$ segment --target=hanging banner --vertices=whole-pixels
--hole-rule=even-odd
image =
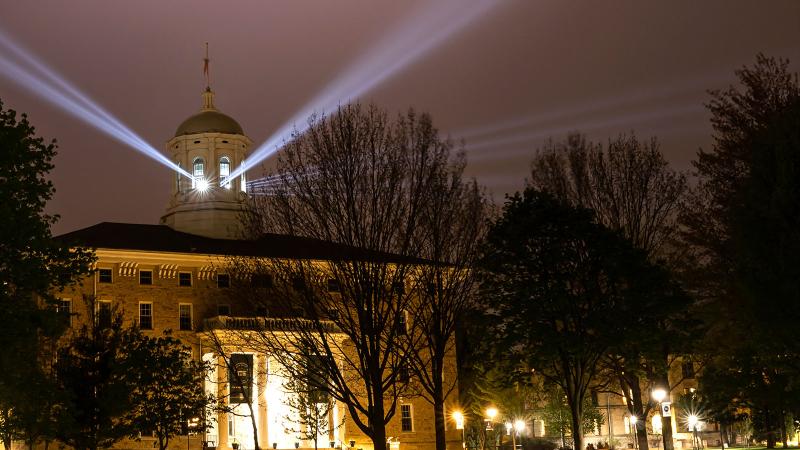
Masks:
[[[232,404],[248,403],[248,399],[252,398],[251,393],[253,381],[253,354],[232,354],[230,359],[228,379],[230,396],[229,401]]]

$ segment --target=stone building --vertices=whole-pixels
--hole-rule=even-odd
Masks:
[[[113,309],[121,311],[127,323],[136,322],[145,332],[157,335],[168,329],[192,349],[192,358],[213,362],[216,368],[207,385],[207,390],[223,392],[231,389],[224,366],[208,340],[211,334],[222,339],[227,350],[247,364],[252,385],[250,391],[258,433],[254,436],[249,413],[240,403],[235,414],[218,413],[215,424],[205,434],[177,437],[170,447],[196,449],[206,446],[223,450],[253,448],[255,438],[261,448],[313,448],[313,441],[300,439],[285,427],[286,393],[281,390],[281,376],[268,355],[248,348],[227,337],[224,331],[233,325],[239,330],[258,321],[265,324],[269,319],[246,302],[233,300],[227,293],[232,279],[222,268],[227,257],[295,258],[323,262],[353,252],[341,245],[288,236],[272,235],[253,241],[238,239],[238,214],[245,206],[247,187],[244,175],[232,180],[229,176],[247,155],[252,143],[235,120],[215,109],[213,92],[208,88],[202,93],[202,110],[184,121],[165,145],[168,156],[192,175],[191,179],[175,174],[167,209],[159,224],[102,223],[57,237],[74,245],[95,248],[97,257],[96,270],[79,284],[61,294],[61,308],[69,310],[74,324],[106,314]],[[402,399],[387,430],[392,447],[409,450],[434,448],[433,407],[420,398]],[[319,447],[370,449],[372,445],[347,416],[343,407],[336,405],[333,422],[343,425],[320,436]],[[153,448],[154,439],[144,434],[139,441],[122,441],[116,448]],[[461,448],[461,432],[448,423],[448,448]],[[453,354],[448,377],[456,378],[455,358]],[[95,311],[90,311],[84,298],[95,298]]]

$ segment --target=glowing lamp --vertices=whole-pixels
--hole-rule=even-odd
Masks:
[[[653,390],[651,394],[653,399],[657,402],[660,403],[667,397],[667,393],[665,389],[661,388],[658,388]]]
[[[454,411],[452,415],[454,421],[456,426],[456,429],[462,430],[464,427],[464,417],[462,412],[460,411]]]
[[[497,416],[498,412],[497,408],[491,407],[486,410],[486,415],[488,419],[493,421],[496,416]]]
[[[630,417],[630,421],[632,424],[636,424],[638,421],[638,417],[635,415],[631,415]]]
[[[687,420],[690,430],[694,430],[696,427],[698,423],[698,417],[693,414],[688,416]]]
[[[526,422],[522,420],[516,420],[514,423],[514,427],[517,433],[521,433],[525,430],[526,426]]]

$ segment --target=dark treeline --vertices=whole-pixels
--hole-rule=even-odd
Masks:
[[[736,429],[745,440],[753,438],[773,448],[778,440],[786,446],[800,415],[798,347],[793,328],[800,317],[800,121],[798,75],[788,72],[788,62],[759,55],[755,65],[736,71],[740,85],[710,92],[708,105],[714,132],[712,148],[699,150],[692,173],[677,172],[665,161],[656,139],[641,140],[632,134],[610,139],[605,145],[592,142],[575,132],[562,141],[551,141],[536,152],[525,190],[507,198],[500,216],[491,224],[478,270],[481,274],[481,296],[471,323],[465,324],[465,402],[472,403],[473,423],[468,431],[468,445],[485,447],[492,437],[486,430],[484,413],[486,406],[507,404],[503,423],[517,416],[546,420],[552,429],[572,437],[572,448],[582,449],[587,416],[600,411],[586,400],[597,391],[616,395],[641,422],[635,437],[639,448],[649,448],[650,418],[658,410],[650,392],[663,388],[683,411],[702,411],[702,419],[720,425],[720,441],[729,444]],[[687,376],[693,377],[696,370],[700,388],[687,393],[675,390]],[[570,423],[553,419],[551,404],[563,402]],[[662,427],[664,448],[672,448],[671,422],[664,417]],[[507,398],[530,398],[524,414]],[[681,365],[688,364],[693,368],[679,377]]]

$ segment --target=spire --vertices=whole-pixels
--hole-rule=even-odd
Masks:
[[[206,41],[205,46],[205,54],[203,71],[205,79],[206,85],[206,90],[210,90],[210,84],[209,63],[210,61],[208,51],[208,44]]]
[[[210,60],[208,54],[208,44],[206,41],[205,48],[206,52],[205,54],[203,72],[205,77],[206,87],[202,95],[203,103],[200,111],[215,111],[216,109],[213,102],[214,98],[214,93],[210,87],[210,83],[209,64]]]

